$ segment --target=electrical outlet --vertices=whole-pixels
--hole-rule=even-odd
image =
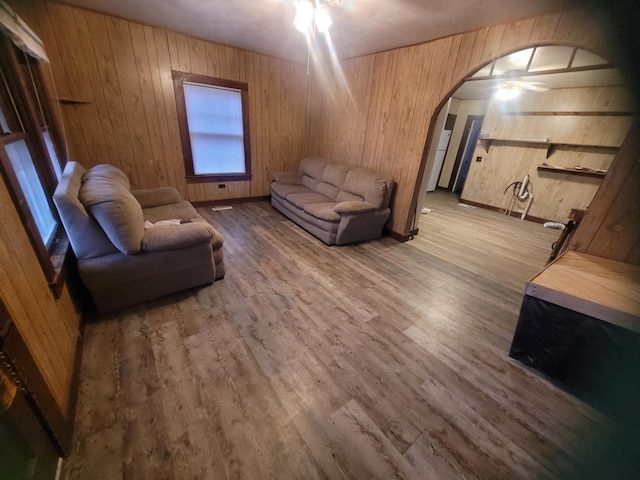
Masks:
[[[218,188],[221,189],[222,189],[226,188],[226,184],[218,184]]]
[[[480,162],[482,161],[482,157],[481,156],[477,156],[475,160],[476,162]]]

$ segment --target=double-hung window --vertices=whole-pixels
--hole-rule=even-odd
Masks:
[[[47,279],[55,292],[59,291],[63,278],[63,264],[68,244],[52,201],[52,195],[62,170],[59,153],[60,135],[54,124],[37,60],[15,47],[8,39],[0,37],[0,171],[10,192]]]
[[[247,99],[248,93],[248,84],[187,73],[173,71],[174,86],[187,181],[192,182],[250,180],[251,174],[249,128]]]

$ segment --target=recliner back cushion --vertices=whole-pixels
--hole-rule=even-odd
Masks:
[[[142,239],[144,235],[144,219],[141,206],[128,189],[129,181],[123,173],[114,167],[110,168],[97,168],[102,166],[98,166],[88,171],[84,176],[79,198],[82,203],[99,224],[113,244],[124,254],[135,254],[140,252]]]
[[[128,178],[124,172],[118,168],[114,166],[106,164],[101,164],[93,167],[84,174],[83,181],[84,182],[93,178],[97,178],[123,186],[128,191],[130,191],[130,183]]]
[[[115,253],[117,250],[104,231],[86,209],[78,198],[85,169],[77,162],[70,161],[66,164],[63,174],[53,195],[53,199],[77,259],[91,258]]]

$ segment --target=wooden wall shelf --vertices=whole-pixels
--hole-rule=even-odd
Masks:
[[[89,104],[93,102],[78,99],[66,98],[58,98],[58,102],[62,104]]]
[[[521,143],[525,146],[542,146],[547,148],[546,158],[548,158],[554,154],[558,149],[566,149],[586,151],[597,151],[603,153],[616,153],[620,147],[613,146],[597,145],[590,145],[566,143],[551,142],[540,140],[512,139],[488,138],[480,139],[481,143],[487,154],[493,142],[499,142],[516,145]]]
[[[605,111],[514,111],[512,112],[504,112],[504,115],[519,116],[612,116],[616,117],[623,116],[633,116],[637,113],[629,111],[613,111],[609,112]]]
[[[542,165],[537,165],[537,170],[554,172],[559,173],[563,173],[577,175],[589,176],[600,177],[604,177],[607,172],[603,171],[585,168],[573,167],[563,167],[551,165]]]

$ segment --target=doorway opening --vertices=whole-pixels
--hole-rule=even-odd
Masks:
[[[450,213],[456,209],[475,210],[477,215],[500,215],[499,221],[514,222],[516,240],[510,238],[500,246],[488,244],[473,255],[475,260],[501,265],[503,271],[510,262],[503,257],[528,255],[521,248],[528,240],[521,236],[526,230],[520,219],[532,220],[535,225],[525,228],[542,229],[545,222],[565,224],[573,211],[587,209],[633,121],[633,113],[628,111],[632,96],[620,72],[605,59],[591,52],[571,46],[555,45],[537,45],[496,58],[469,76],[449,95],[433,118],[432,146],[425,148],[425,174],[417,203],[415,224],[423,238],[462,236],[463,225],[458,232],[435,232],[436,225],[429,223],[439,209]],[[434,144],[442,139],[444,116],[456,115],[444,161],[437,158]],[[525,183],[527,190],[526,201],[518,202],[512,212],[508,208],[513,196],[509,186]],[[535,271],[543,267],[560,232],[544,232],[550,239],[546,250],[535,259]],[[469,216],[467,229],[475,233],[469,241],[480,242],[483,236],[482,226],[492,222],[472,222]],[[494,277],[500,281],[499,267]],[[518,220],[505,215],[506,211]],[[465,255],[458,251],[458,259]],[[472,268],[481,270],[479,264]]]

